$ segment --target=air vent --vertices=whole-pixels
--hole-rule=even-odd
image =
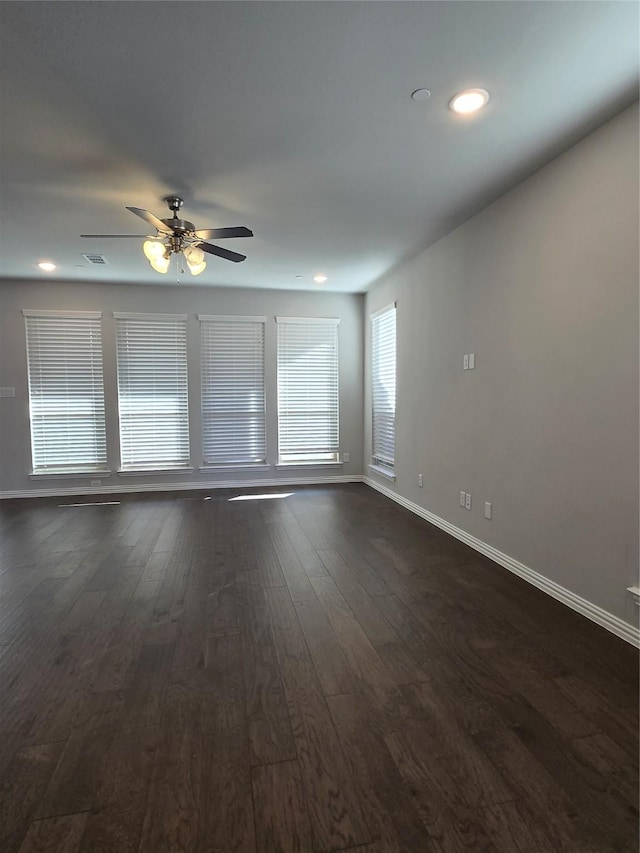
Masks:
[[[109,263],[104,256],[99,254],[84,254],[83,252],[82,257],[91,264],[96,265],[106,265]]]

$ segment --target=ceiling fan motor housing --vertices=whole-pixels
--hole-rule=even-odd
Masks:
[[[194,224],[189,221],[176,218],[167,218],[162,220],[171,231],[183,234],[190,232],[192,233],[196,230]]]
[[[167,196],[165,200],[169,208],[174,213],[172,218],[161,219],[161,221],[166,224],[169,229],[174,232],[174,236],[182,236],[188,233],[193,233],[196,227],[190,222],[177,217],[177,213],[183,206],[183,199],[176,196]],[[180,251],[180,248],[173,248],[173,251]]]

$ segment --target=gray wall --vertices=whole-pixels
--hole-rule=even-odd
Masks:
[[[366,297],[366,315],[397,299],[398,347],[397,478],[395,484],[372,475],[372,479],[631,624],[638,612],[625,588],[638,582],[638,109],[630,108],[376,286]],[[365,463],[370,457],[370,400],[368,392],[365,401]],[[472,494],[473,504],[470,513],[457,505],[460,489]],[[476,370],[463,372],[463,353],[476,353]],[[493,502],[493,521],[483,518],[483,501]],[[424,474],[424,488],[418,488],[418,472]]]
[[[108,284],[75,284],[51,282],[14,282],[3,280],[0,286],[0,386],[14,386],[16,398],[0,398],[0,493],[31,490],[89,490],[89,479],[48,478],[30,479],[31,461],[28,409],[28,388],[23,309],[98,310],[103,312],[103,341],[107,422],[108,465],[114,473],[102,485],[112,488],[178,483],[204,484],[218,481],[316,479],[327,477],[350,477],[362,474],[363,385],[362,296],[338,294],[171,286],[139,286]],[[248,315],[267,316],[265,348],[266,356],[268,461],[273,464],[277,457],[276,366],[276,316],[339,317],[340,377],[340,450],[350,453],[350,461],[339,468],[316,468],[258,471],[248,469],[231,472],[133,476],[118,476],[119,452],[114,311],[170,313],[187,313],[188,368],[190,411],[191,455],[194,466],[202,464],[201,442],[199,325],[195,314]]]

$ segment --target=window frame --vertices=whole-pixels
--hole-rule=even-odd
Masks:
[[[276,468],[338,467],[342,465],[340,456],[340,377],[339,318],[319,317],[296,317],[276,316],[277,332],[276,359],[277,387],[277,423],[278,457]],[[334,385],[331,404],[324,409],[324,413],[329,415],[329,432],[336,437],[334,441],[330,440],[325,447],[315,447],[306,452],[302,449],[295,451],[283,451],[283,444],[287,444],[282,434],[291,428],[285,425],[285,417],[290,423],[291,413],[295,411],[292,406],[286,416],[283,416],[283,396],[285,385],[281,353],[283,345],[283,336],[286,332],[286,327],[301,326],[307,328],[316,327],[316,330],[331,328],[333,339],[330,343],[333,348],[331,373],[329,379]],[[330,417],[334,411],[336,417]]]
[[[61,477],[110,476],[107,464],[106,420],[104,382],[104,355],[102,339],[102,312],[34,309],[22,309],[25,325],[25,339],[29,404],[30,440],[32,468],[29,477]],[[63,427],[50,428],[49,444],[59,448],[57,452],[62,453],[77,455],[79,448],[93,446],[93,459],[84,458],[78,465],[65,461],[47,463],[47,421],[70,419],[79,423],[90,423],[89,438],[78,433],[62,440]],[[62,324],[68,324],[67,335],[75,322],[85,322],[86,341],[83,348],[78,346],[78,331],[74,331],[75,341],[66,340],[66,348],[49,344],[50,349],[43,359],[42,350],[47,344],[34,342],[38,335],[36,327],[37,321],[51,321],[50,327],[54,334],[52,339],[64,340],[65,332]],[[81,387],[85,394],[84,402],[91,411],[80,412],[69,408]],[[48,395],[37,391],[35,386],[44,387],[47,368],[58,372],[51,381]],[[55,384],[59,389],[59,407],[56,412],[48,411],[52,404],[45,399],[56,391]],[[79,378],[80,359],[91,367]],[[42,410],[37,414],[33,413],[39,397]],[[55,457],[55,451],[49,450],[49,458]],[[61,368],[61,357],[65,359],[65,368]],[[61,321],[56,329],[55,320]]]
[[[187,314],[158,314],[142,312],[114,312],[116,345],[118,415],[120,451],[120,466],[117,472],[121,475],[140,475],[155,473],[192,472],[193,468],[191,464],[187,330]],[[126,448],[124,438],[128,430],[140,428],[140,424],[144,422],[144,413],[136,415],[133,411],[127,412],[123,401],[134,396],[125,386],[132,387],[131,377],[124,377],[125,371],[131,371],[130,364],[124,364],[121,357],[123,346],[121,339],[126,322],[141,324],[148,323],[151,352],[138,375],[146,370],[153,374],[157,368],[158,342],[153,340],[153,324],[175,324],[176,344],[179,344],[180,369],[176,376],[175,392],[177,396],[178,411],[163,413],[154,410],[153,406],[149,409],[148,420],[170,423],[172,414],[177,419],[178,427],[177,447],[182,449],[182,454],[173,459],[158,457],[129,462],[131,451]],[[171,357],[169,348],[167,358]]]
[[[203,463],[199,470],[229,470],[249,468],[254,469],[268,469],[267,459],[266,367],[265,349],[266,341],[266,316],[220,315],[208,315],[198,314],[200,326],[200,387],[201,397],[200,408],[202,435],[202,455]],[[262,441],[260,458],[244,458],[221,460],[212,459],[213,455],[207,449],[206,432],[207,418],[205,407],[208,397],[213,394],[208,387],[204,372],[210,367],[205,361],[205,330],[208,325],[228,325],[235,324],[252,325],[261,327],[261,357],[259,365],[261,369],[261,383],[258,383],[261,405],[252,411],[248,409],[235,409],[232,413],[242,421],[245,414],[248,422],[257,415],[261,422]]]
[[[373,312],[370,316],[371,394],[371,452],[369,468],[376,473],[395,481],[396,455],[397,385],[397,305],[395,301]],[[393,317],[393,361],[383,366],[384,370],[393,372],[393,409],[383,410],[377,406],[380,395],[376,389],[376,375],[380,369],[379,362],[385,355],[384,351],[380,352],[380,335],[389,335],[380,324],[390,315]],[[386,417],[387,421],[386,432],[391,434],[391,439],[377,438],[378,429],[385,431],[385,423],[376,424]],[[386,343],[383,338],[382,347]],[[389,430],[389,417],[391,425]],[[382,385],[382,379],[378,380]]]

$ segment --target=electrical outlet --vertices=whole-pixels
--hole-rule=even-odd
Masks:
[[[464,354],[463,359],[463,367],[464,371],[469,369],[469,356],[468,354]]]
[[[424,474],[420,473],[418,475],[418,485],[421,489],[423,486],[423,475]]]
[[[90,483],[91,487],[97,487],[101,486],[101,480],[99,479],[95,479],[97,480],[91,480]]]
[[[350,462],[350,453],[346,452],[343,455],[343,462],[347,463]]]
[[[490,520],[492,517],[492,503],[490,502],[485,502],[484,505],[484,516],[485,518]]]
[[[461,507],[465,507],[466,495],[465,491],[460,491],[459,494],[459,504]]]
[[[465,499],[465,507],[467,510],[471,510],[472,502],[471,494],[467,493]]]

